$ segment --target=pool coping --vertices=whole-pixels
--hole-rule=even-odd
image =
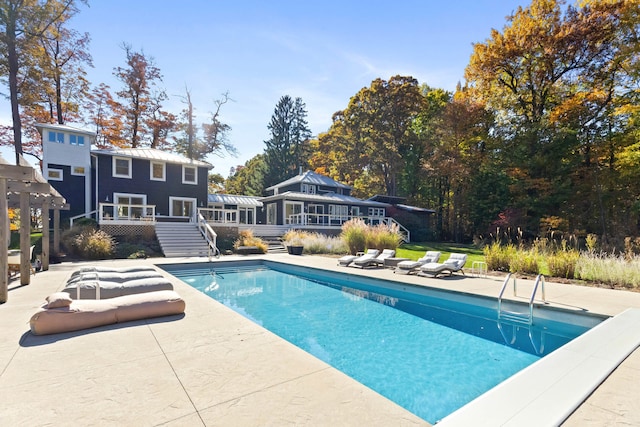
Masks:
[[[438,425],[447,427],[462,426],[526,426],[561,425],[585,400],[640,344],[640,329],[636,327],[640,322],[640,309],[632,308],[607,320],[511,377],[443,419]]]

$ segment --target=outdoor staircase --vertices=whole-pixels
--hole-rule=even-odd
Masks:
[[[166,257],[205,257],[209,255],[209,249],[208,244],[195,223],[163,222],[156,222],[156,235],[165,256]]]

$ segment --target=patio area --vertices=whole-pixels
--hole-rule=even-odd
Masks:
[[[33,276],[31,285],[23,286],[15,279],[10,282],[8,303],[0,305],[0,392],[3,397],[0,418],[6,425],[36,426],[45,425],[81,425],[202,426],[225,425],[428,425],[425,421],[333,368],[160,270],[174,284],[174,288],[186,301],[186,314],[46,336],[34,336],[29,331],[28,320],[48,295],[61,289],[72,271],[83,265],[93,264],[116,266],[207,261],[202,258],[158,258],[143,260],[119,260],[94,263],[63,263],[50,266],[50,270]],[[565,422],[564,426],[640,425],[640,350],[636,349]],[[390,269],[363,270],[336,266],[336,259],[318,256],[292,256],[284,254],[269,254],[266,259],[462,291],[495,297],[502,284],[502,277],[443,279],[394,275]],[[547,282],[547,298],[555,304],[583,309],[602,314],[615,315],[631,307],[640,308],[640,293],[566,285]],[[222,260],[249,259],[242,256],[227,256]],[[527,281],[518,283],[526,290]]]

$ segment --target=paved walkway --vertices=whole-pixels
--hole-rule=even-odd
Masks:
[[[217,425],[359,425],[378,426],[429,425],[419,418],[317,359],[240,316],[185,284],[167,275],[187,303],[186,314],[70,333],[38,337],[29,333],[28,319],[44,301],[45,296],[62,288],[71,271],[86,263],[62,263],[34,276],[30,286],[19,286],[19,280],[11,281],[8,302],[0,306],[0,391],[0,424],[25,426],[60,425],[212,426]],[[589,398],[563,425],[569,426],[640,425],[640,350],[636,350]],[[362,270],[336,267],[335,259],[316,256],[274,255],[268,259],[432,286],[492,296],[496,295],[502,283],[502,278],[466,278],[432,279],[410,276],[396,276],[389,270]],[[547,283],[547,299],[563,306],[615,316],[629,307],[640,307],[640,293],[634,293]],[[108,266],[205,261],[201,259],[174,259],[122,260],[99,262]],[[518,285],[525,296],[532,283],[519,280]],[[223,257],[224,261],[259,257]]]

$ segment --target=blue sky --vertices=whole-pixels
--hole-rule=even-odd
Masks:
[[[88,76],[93,85],[106,82],[114,92],[121,87],[112,74],[114,67],[124,66],[125,54],[121,47],[125,43],[153,58],[163,75],[163,85],[170,97],[165,107],[176,114],[184,107],[179,98],[189,87],[199,120],[205,120],[214,107],[213,101],[228,91],[233,101],[223,107],[221,120],[233,127],[228,139],[239,151],[238,158],[210,156],[207,160],[214,165],[214,171],[227,178],[231,166],[240,165],[264,150],[264,140],[269,138],[268,124],[280,96],[301,97],[307,107],[309,125],[314,135],[328,130],[333,112],[346,108],[350,97],[379,77],[385,79],[397,74],[410,75],[429,86],[453,90],[457,82],[461,81],[472,50],[472,43],[484,41],[489,37],[491,28],[502,29],[506,23],[505,17],[529,2],[510,0],[470,0],[444,1],[428,0],[364,1],[336,0],[260,1],[184,0],[179,2],[166,0],[90,0],[89,7],[82,6],[79,14],[71,22],[71,28],[90,34],[94,68],[88,69]],[[6,124],[11,113],[7,102],[0,103],[0,120]],[[12,149],[6,158],[13,161]]]

